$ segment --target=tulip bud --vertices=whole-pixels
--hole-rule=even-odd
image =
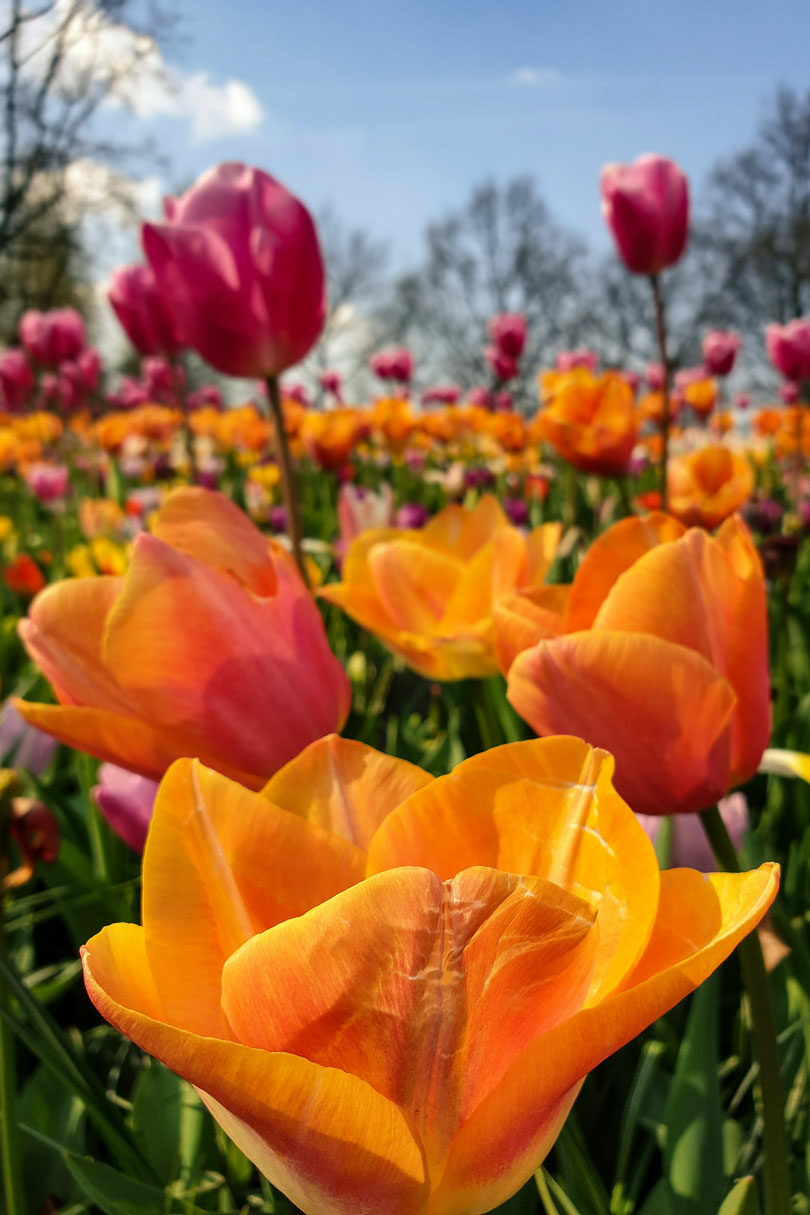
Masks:
[[[495,346],[506,357],[513,360],[519,359],[524,351],[527,333],[527,325],[526,318],[520,313],[505,313],[491,319],[489,323],[489,332]]]
[[[771,324],[766,327],[766,344],[769,357],[776,370],[788,380],[797,384],[810,379],[810,318],[799,318],[785,325]]]
[[[702,349],[704,363],[707,373],[711,376],[725,376],[731,373],[740,347],[740,338],[736,333],[713,330],[706,334],[703,340]]]
[[[620,254],[630,272],[647,275],[655,275],[678,262],[684,251],[688,235],[689,213],[689,190],[687,177],[672,160],[660,156],[649,155],[640,157],[633,165],[610,164],[603,169],[601,177],[602,211]]]

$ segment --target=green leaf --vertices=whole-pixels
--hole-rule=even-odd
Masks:
[[[675,1197],[674,1210],[680,1215],[715,1215],[724,1195],[722,1113],[718,1074],[718,979],[715,974],[693,994],[684,1038],[679,1052],[666,1112],[667,1137],[664,1156],[664,1171]]]
[[[171,1200],[164,1191],[131,1178],[108,1165],[88,1158],[80,1158],[65,1154],[65,1163],[81,1192],[107,1215],[159,1215],[172,1210]]]
[[[144,1147],[145,1154],[161,1183],[168,1184],[179,1177],[187,1187],[194,1175],[204,1129],[208,1122],[204,1108],[192,1087],[161,1064],[150,1060],[140,1072],[134,1091],[131,1124]]]
[[[26,1082],[20,1095],[18,1110],[20,1121],[36,1126],[66,1148],[81,1154],[85,1149],[84,1136],[85,1121],[83,1103],[73,1090],[41,1065]],[[66,1194],[70,1184],[62,1152],[56,1152],[47,1144],[28,1136],[21,1140],[22,1167],[29,1210],[41,1210],[49,1193]]]
[[[716,1215],[759,1215],[760,1208],[755,1180],[751,1175],[740,1179],[734,1186],[723,1202]]]

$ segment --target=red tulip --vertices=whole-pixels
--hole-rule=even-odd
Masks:
[[[601,177],[602,208],[604,217],[614,239],[619,253],[629,270],[637,274],[654,275],[678,262],[684,251],[688,235],[689,211],[689,190],[687,177],[671,159],[653,155],[641,156],[633,165],[610,164],[603,169]]]
[[[527,325],[526,318],[520,313],[504,313],[491,319],[489,323],[489,332],[494,344],[501,353],[511,359],[515,360],[520,358],[524,350],[527,333]]]
[[[19,349],[13,349],[0,356],[0,398],[4,409],[13,412],[23,407],[34,385],[34,376],[24,354]]]
[[[709,376],[726,376],[732,371],[740,346],[740,338],[736,333],[713,330],[706,334],[703,340],[702,349],[704,364]]]
[[[772,364],[787,380],[797,383],[810,379],[810,318],[801,318],[792,321],[785,325],[771,324],[766,327],[766,342],[768,354]]]
[[[176,319],[169,308],[148,265],[134,265],[117,269],[113,274],[109,286],[108,297],[118,319],[130,340],[141,355],[169,354],[178,351],[183,345]]]
[[[488,346],[483,353],[496,379],[501,382],[506,382],[516,377],[519,371],[516,360],[502,351],[496,346]]]
[[[167,223],[143,225],[143,248],[167,305],[177,319],[188,345],[218,370],[229,375],[252,378],[275,376],[305,357],[321,333],[326,313],[325,273],[314,222],[305,206],[280,183],[261,170],[238,163],[226,163],[207,172],[183,197],[166,201]]]

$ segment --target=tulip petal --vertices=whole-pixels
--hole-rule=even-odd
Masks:
[[[367,874],[406,865],[422,865],[446,879],[472,865],[487,865],[507,872],[538,875],[562,886],[599,910],[600,948],[587,999],[595,1003],[618,985],[640,957],[649,937],[658,900],[659,872],[653,849],[637,818],[612,788],[613,757],[574,738],[559,736],[497,747],[467,760],[402,803],[382,824],[369,849]]]
[[[343,582],[320,587],[319,597],[336,604],[358,623],[387,639],[396,636],[398,627],[380,600],[369,562],[370,553],[380,544],[401,539],[404,533],[401,529],[385,528],[366,531],[352,541],[343,566]]]
[[[143,918],[148,958],[167,1019],[192,1031],[219,1037],[231,1037],[220,1011],[221,972],[225,959],[247,939],[280,921],[300,914],[363,878],[364,854],[346,840],[281,809],[195,761],[179,760],[169,769],[159,789],[144,855]]]
[[[398,628],[422,634],[435,634],[456,586],[465,571],[459,560],[417,543],[403,539],[377,545],[369,553],[369,564],[379,599],[385,610]]]
[[[478,550],[464,569],[458,572],[438,628],[443,635],[450,636],[491,617],[494,604],[500,596],[513,590],[525,581],[527,568],[526,546],[523,535],[515,528],[506,527],[496,532],[491,539]]]
[[[173,491],[167,496],[151,526],[152,533],[159,539],[176,549],[207,564],[233,573],[242,584],[261,597],[276,594],[277,577],[266,539],[245,513],[223,494],[197,487],[184,487]]]
[[[810,755],[803,753],[785,749],[773,748],[767,748],[764,752],[757,771],[789,777],[797,777],[810,784]]]
[[[422,1153],[401,1111],[359,1078],[337,1069],[325,1068],[289,1054],[270,1054],[234,1042],[202,1037],[163,1022],[155,1005],[154,987],[144,960],[141,928],[117,923],[94,937],[82,950],[87,993],[103,1017],[139,1045],[198,1088],[207,1105],[258,1168],[305,1210],[328,1210],[331,1215],[348,1215],[390,1209],[402,1215],[424,1215],[427,1185]]]
[[[432,1193],[430,1211],[458,1214],[486,1212],[514,1193],[524,1178],[539,1166],[566,1114],[563,1098],[596,1066],[687,995],[721,964],[739,941],[758,923],[777,893],[778,867],[770,863],[751,873],[702,875],[689,870],[670,870],[661,874],[661,897],[654,931],[643,957],[627,986],[596,1006],[584,1009],[539,1037],[520,1054],[502,1080],[470,1116],[451,1146],[444,1176]]]
[[[318,608],[298,577],[282,563],[277,564],[278,592],[272,599],[260,599],[246,592],[233,577],[172,548],[149,534],[139,538],[124,588],[108,622],[103,656],[141,717],[189,736],[193,722],[195,744],[190,753],[219,768],[226,764],[252,774],[249,784],[256,788],[314,738],[341,727],[349,709],[350,691],[345,671],[329,649]],[[264,724],[263,705],[274,725],[271,730]]]
[[[592,626],[600,606],[618,577],[643,555],[660,545],[669,543],[681,537],[686,532],[681,524],[663,513],[655,512],[642,518],[632,517],[620,521],[594,540],[588,549],[577,571],[571,588],[566,617],[566,632],[572,632],[586,629]]]
[[[434,547],[464,562],[472,558],[480,547],[493,537],[495,532],[509,525],[509,521],[497,499],[491,494],[483,495],[472,511],[454,503],[441,511],[415,536],[416,541]]]
[[[738,702],[732,725],[731,783],[742,783],[753,775],[770,735],[770,692],[767,659],[767,609],[765,588],[760,562],[746,528],[739,520],[729,519],[716,540],[701,529],[691,529],[679,541],[654,548],[618,578],[599,609],[593,628],[649,634],[697,651],[725,678],[737,694]]]
[[[531,648],[539,641],[558,636],[564,632],[564,618],[570,586],[549,584],[530,591],[502,596],[494,606],[495,649],[501,672],[506,676],[516,656],[524,650]]]
[[[25,648],[53,686],[60,701],[66,705],[90,703],[114,713],[128,712],[125,695],[102,661],[102,643],[107,620],[123,588],[124,579],[110,576],[94,577],[66,579],[44,589],[32,602],[28,618],[19,622],[19,633]]]
[[[616,760],[616,788],[638,813],[671,813],[706,809],[729,789],[731,725],[738,700],[731,686],[699,653],[656,637],[624,632],[592,631],[572,634],[543,642],[517,656],[509,671],[508,700],[538,734],[574,733],[611,752]]]
[[[445,883],[426,869],[402,868],[375,876],[294,921],[282,923],[247,942],[226,961],[222,976],[222,1005],[240,1042],[271,1052],[291,1052],[319,1064],[344,1068],[408,1111],[427,1153],[428,1167],[435,1168],[465,1115],[500,1078],[526,1042],[582,1007],[598,941],[594,912],[587,904],[543,879],[519,877],[489,869],[473,868]]]
[[[563,525],[559,522],[548,522],[531,530],[525,539],[528,563],[528,587],[539,588],[544,581],[555,559],[562,535]]]
[[[362,743],[333,734],[313,743],[274,775],[261,794],[283,809],[297,815],[367,850],[377,829],[386,816],[411,794],[432,782],[433,777],[422,769],[402,759],[384,754]]]

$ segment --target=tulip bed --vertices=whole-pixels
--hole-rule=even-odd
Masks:
[[[346,406],[336,372],[323,377],[320,409],[277,380],[316,340],[322,318],[322,271],[309,215],[270,177],[226,165],[169,208],[170,221],[144,234],[151,267],[118,274],[111,302],[144,360],[141,377],[105,394],[76,314],[25,318],[19,348],[0,358],[0,593],[3,599],[0,807],[0,1164],[7,1215],[280,1212],[331,1215],[810,1215],[810,551],[804,463],[810,326],[770,333],[771,356],[795,390],[790,407],[722,413],[718,383],[735,361],[734,335],[708,335],[705,368],[673,382],[661,323],[663,363],[641,377],[618,367],[601,373],[592,351],[568,351],[538,376],[540,409],[518,411],[504,395],[525,347],[522,317],[494,317],[485,358],[495,378],[481,395],[439,385],[413,400],[410,352],[383,351],[371,364],[388,389],[368,405]],[[670,163],[655,157],[605,177],[606,212],[629,268],[653,280],[682,253],[686,232],[686,186]],[[245,306],[232,275],[269,276],[286,309],[269,297],[226,341],[187,282],[167,309],[167,282],[201,251],[216,265],[232,252],[231,319]],[[211,385],[189,391],[178,348],[191,347],[224,372],[262,378],[255,402],[225,409]],[[623,210],[624,172],[644,173],[676,210],[659,240]],[[226,214],[232,190],[247,196],[251,261],[225,221],[194,243],[182,231]],[[263,238],[288,242],[275,263]]]

